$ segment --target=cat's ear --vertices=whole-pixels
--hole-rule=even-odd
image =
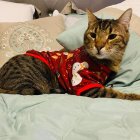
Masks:
[[[93,11],[87,10],[86,10],[88,17],[88,22],[91,23],[95,22],[97,20],[96,16],[91,12]]]
[[[126,26],[127,30],[129,27],[130,22],[132,15],[132,9],[130,8],[128,9],[122,14],[118,20],[119,22],[120,23]]]

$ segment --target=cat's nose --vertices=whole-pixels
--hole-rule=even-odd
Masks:
[[[99,54],[100,52],[100,51],[104,46],[103,45],[97,46],[96,44],[96,48],[98,52]]]

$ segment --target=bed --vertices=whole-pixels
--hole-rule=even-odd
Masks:
[[[0,93],[0,140],[113,140],[140,140],[140,101],[132,101],[117,99],[100,98],[94,99],[65,94],[56,94],[31,96],[13,95],[8,95]],[[0,1],[0,67],[11,57],[24,52],[29,49],[46,50],[52,51],[61,49],[72,50],[83,44],[83,35],[87,25],[87,17],[84,11],[87,6],[92,1],[87,1],[87,5],[79,3],[68,2],[64,1],[58,9],[57,0],[52,2],[53,7],[46,9],[44,4],[47,6],[47,0],[39,1],[15,1],[21,3],[13,3],[2,1]],[[140,12],[138,8],[140,4],[139,0],[128,0],[120,2],[119,0],[112,3],[104,4],[106,1],[101,1],[95,6],[96,2],[92,3],[97,10],[95,13],[98,17],[105,18],[117,18],[125,10],[131,6],[134,12],[130,27],[130,39],[122,62],[120,72],[105,86],[109,86],[113,84],[113,88],[129,93],[133,92],[139,94],[140,94],[140,30],[139,23],[140,25]],[[25,32],[28,36],[28,42],[25,38]],[[8,3],[9,5],[7,9],[5,7]],[[41,16],[40,13],[44,13]]]

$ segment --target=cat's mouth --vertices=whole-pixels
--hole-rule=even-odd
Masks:
[[[94,47],[91,51],[91,49],[87,49],[87,52],[92,56],[98,59],[109,59],[109,55],[105,50],[105,49],[98,50]]]
[[[99,51],[99,53],[95,54],[95,57],[99,59],[104,59],[103,53],[102,55]]]
[[[96,58],[100,59],[104,59],[105,56],[103,51],[101,50],[97,50],[96,48],[95,54],[94,54]]]
[[[97,51],[94,55],[94,57],[96,57],[98,59],[110,59],[110,56],[107,52],[103,51],[99,51],[98,53]]]

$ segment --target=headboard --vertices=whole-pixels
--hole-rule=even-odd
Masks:
[[[34,4],[40,11],[41,9],[42,15],[42,17],[48,15],[48,11],[52,11],[56,9],[60,11],[63,9],[63,8],[70,0],[4,0],[6,1],[10,1],[19,3],[23,3]],[[125,0],[97,0],[99,1],[95,0],[71,0],[72,1],[77,5],[77,7],[84,10],[89,9],[93,10],[95,13],[98,9],[99,10],[107,6],[118,3],[123,1]]]

